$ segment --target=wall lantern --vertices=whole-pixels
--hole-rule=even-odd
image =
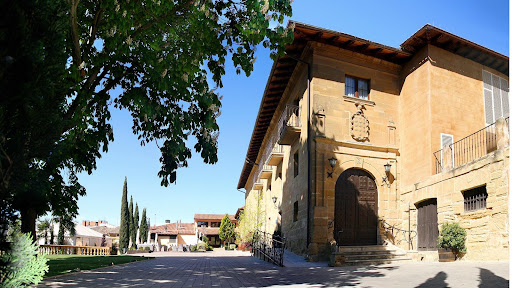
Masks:
[[[337,159],[333,157],[332,157],[328,159],[329,164],[331,167],[331,172],[328,172],[327,178],[331,178],[333,177],[332,175],[334,170],[335,164],[336,166]]]
[[[390,171],[392,165],[388,163],[387,162],[384,166],[386,176],[382,178],[383,183],[386,183],[388,188],[390,187],[389,176],[388,178]]]

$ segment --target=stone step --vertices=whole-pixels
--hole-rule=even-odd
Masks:
[[[373,265],[388,264],[397,263],[410,262],[413,260],[412,259],[405,257],[396,257],[398,258],[386,259],[372,259],[352,260],[348,260],[343,264],[346,266],[369,265]]]
[[[399,251],[391,250],[388,250],[384,251],[353,251],[347,252],[343,251],[337,253],[349,256],[347,255],[386,255],[390,254],[395,255],[405,255],[406,253]]]
[[[338,247],[338,252],[344,252],[342,253],[348,252],[367,251],[393,251],[397,250],[393,248],[388,246],[380,245],[372,245],[370,246],[342,246]]]
[[[407,258],[405,254],[377,254],[379,255],[371,254],[362,254],[364,255],[359,254],[355,254],[353,255],[345,255],[345,257],[346,261],[357,260],[377,260],[392,259]]]

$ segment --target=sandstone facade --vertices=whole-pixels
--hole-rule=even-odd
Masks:
[[[378,244],[387,242],[409,251],[417,259],[436,259],[435,253],[418,249],[418,210],[424,200],[435,199],[437,204],[437,223],[458,222],[468,233],[467,242],[468,252],[463,259],[508,259],[508,202],[509,180],[508,117],[508,109],[503,109],[491,135],[497,143],[487,152],[455,165],[457,156],[449,151],[441,152],[443,135],[450,135],[455,143],[486,126],[486,111],[483,88],[484,71],[490,72],[507,85],[501,85],[502,103],[508,102],[508,58],[463,39],[469,52],[462,55],[460,47],[439,44],[458,36],[427,25],[415,34],[416,38],[437,36],[421,44],[408,40],[402,45],[412,51],[399,50],[340,33],[296,23],[296,43],[288,48],[289,52],[299,50],[299,58],[285,59],[290,62],[296,61],[287,72],[279,71],[280,59],[271,72],[247,157],[259,165],[245,165],[238,186],[246,190],[246,206],[259,205],[265,212],[265,224],[260,228],[270,234],[279,228],[286,238],[286,247],[296,253],[306,255],[312,260],[328,259],[334,245],[341,245],[337,233],[347,233],[340,230],[336,202],[341,192],[336,184],[343,172],[364,171],[376,187],[374,212],[378,220],[375,235]],[[464,193],[471,188],[486,186],[487,204],[484,209],[468,212],[464,211]],[[362,79],[369,84],[368,99],[353,97],[345,94],[347,77]],[[269,122],[264,121],[268,106],[273,114]],[[266,128],[265,136],[259,138],[255,131]],[[285,82],[281,91],[272,85]],[[384,164],[392,165],[388,174],[384,170]],[[270,93],[277,95],[277,100],[269,100]],[[483,62],[484,57],[492,58],[494,62]],[[442,162],[435,155],[444,154]],[[336,160],[334,167],[329,166],[331,160]],[[445,146],[453,150],[455,146]]]

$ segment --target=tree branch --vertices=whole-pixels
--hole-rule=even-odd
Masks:
[[[73,61],[78,68],[81,64],[82,62],[81,55],[81,51],[80,47],[78,31],[77,14],[77,9],[79,1],[80,0],[70,0],[70,16],[71,32],[72,44],[73,42],[72,48],[73,54],[72,52]]]

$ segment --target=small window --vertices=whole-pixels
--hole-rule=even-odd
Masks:
[[[221,222],[211,222],[211,226],[209,227],[220,227]]]
[[[298,150],[294,155],[294,177],[296,177],[299,173],[299,157]]]
[[[294,207],[293,222],[296,222],[298,219],[298,201],[295,201],[294,203]]]
[[[345,95],[347,96],[368,100],[369,88],[369,81],[368,79],[364,79],[358,78],[351,76],[346,76],[345,79]]]
[[[208,222],[198,222],[197,225],[199,227],[208,227]]]
[[[484,98],[485,120],[486,124],[489,125],[495,122],[498,118],[505,117],[509,117],[508,81],[498,76],[487,71],[483,70],[483,94]]]
[[[465,191],[463,191],[464,201],[464,212],[469,212],[487,208],[486,207],[486,200],[488,196],[486,189],[486,185],[479,187],[475,188]]]

